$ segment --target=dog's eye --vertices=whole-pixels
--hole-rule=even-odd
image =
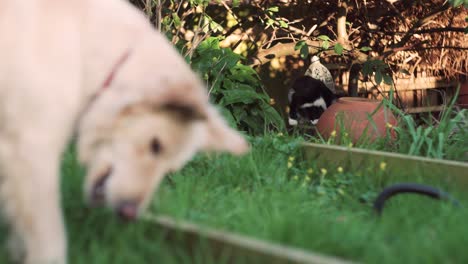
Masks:
[[[162,148],[162,147],[159,140],[157,138],[153,138],[150,143],[150,149],[153,154],[155,154],[155,155],[160,153]]]

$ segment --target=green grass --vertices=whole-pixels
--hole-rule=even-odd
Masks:
[[[322,168],[320,164],[305,159],[300,150],[301,137],[268,134],[262,137],[251,137],[252,152],[241,158],[224,155],[199,155],[182,170],[173,174],[162,185],[149,211],[155,214],[164,214],[205,225],[343,258],[368,263],[463,263],[468,261],[468,253],[465,249],[468,239],[467,210],[424,197],[412,195],[402,195],[391,200],[384,211],[383,217],[378,218],[372,210],[372,201],[380,190],[389,184],[405,179],[395,175],[388,176],[386,170],[375,164],[374,168],[360,168],[354,171],[340,171],[340,163],[332,167]],[[167,235],[152,224],[144,221],[129,223],[123,222],[106,209],[89,209],[84,205],[82,197],[82,183],[84,170],[77,164],[74,151],[70,150],[65,153],[62,169],[63,181],[63,202],[67,223],[70,263],[223,263],[221,259],[214,259],[207,247],[198,246],[191,255],[180,243],[167,241]],[[423,145],[415,155],[431,156],[438,153],[444,158],[465,160],[467,147],[466,127],[460,126],[461,120],[447,119],[442,127],[427,126],[420,128],[410,121],[401,126],[413,125],[415,131],[401,129],[397,142],[381,142],[368,148],[387,149],[404,153],[413,146]],[[449,192],[464,205],[468,204],[468,195],[462,186],[451,185],[443,180],[415,174],[411,181],[431,184]],[[437,152],[429,152],[432,148],[427,139],[412,133],[418,130],[428,130],[435,135],[450,132],[449,136],[432,141],[437,148]],[[0,250],[0,259],[7,259],[4,245]],[[250,261],[238,259],[239,264]],[[450,122],[454,123],[458,128],[450,127]],[[4,226],[1,233],[7,233]]]
[[[279,137],[263,137],[255,140],[253,152],[249,155],[240,159],[228,156],[200,157],[180,172],[172,176],[172,184],[163,185],[158,195],[153,211],[211,226],[306,249],[368,263],[439,263],[462,262],[468,260],[468,252],[463,248],[468,239],[463,234],[468,231],[468,227],[465,223],[468,215],[467,211],[442,202],[438,202],[425,197],[403,195],[391,200],[380,219],[373,213],[370,202],[387,183],[381,180],[384,170],[366,174],[365,170],[352,172],[337,172],[337,168],[328,168],[324,176],[318,163],[303,160],[292,144],[286,145],[291,140]],[[423,175],[414,175],[414,182],[424,182],[438,186],[450,192],[465,205],[468,197],[459,187],[446,185],[443,181],[433,180],[427,181]],[[294,155],[295,159],[288,168],[289,155]],[[306,172],[310,167],[315,171],[311,174]],[[392,177],[392,181],[398,182],[398,177]]]
[[[131,222],[122,221],[110,211],[102,208],[92,209],[85,206],[82,193],[82,187],[84,171],[78,164],[73,149],[65,153],[62,168],[62,186],[63,206],[65,212],[69,246],[69,263],[75,264],[106,263],[118,264],[141,263],[223,263],[212,258],[211,253],[201,242],[195,247],[193,255],[188,253],[184,247],[178,244],[177,237],[168,241],[168,236],[152,223],[143,221]],[[1,226],[0,243],[0,263],[8,263],[8,255],[5,247],[7,228],[5,224]]]

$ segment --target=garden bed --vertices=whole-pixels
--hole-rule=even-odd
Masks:
[[[228,156],[199,157],[179,173],[173,175],[160,190],[153,212],[164,213],[173,217],[274,242],[359,262],[414,263],[462,262],[468,259],[468,255],[463,246],[465,238],[462,234],[468,230],[465,224],[467,212],[450,204],[412,195],[403,195],[390,200],[381,219],[373,212],[372,201],[381,190],[390,183],[410,180],[433,185],[449,192],[463,204],[467,204],[468,198],[463,191],[464,187],[441,177],[427,177],[423,174],[414,173],[413,177],[393,175],[387,164],[377,163],[374,167],[362,168],[348,168],[341,163],[323,167],[315,161],[304,158],[296,143],[282,137],[264,137],[254,139],[252,154],[240,159]]]
[[[193,255],[201,246],[209,250],[211,257],[217,260],[217,263],[253,263],[290,264],[352,264],[352,262],[342,260],[337,258],[276,244],[267,242],[250,237],[202,226],[181,220],[174,220],[173,218],[165,216],[155,216],[148,214],[142,218],[145,220],[155,224],[155,228],[159,228],[168,235],[166,241],[176,242],[180,246],[184,246],[187,253]]]
[[[351,166],[344,160],[359,157],[349,152],[346,159],[339,159],[338,152],[330,152],[327,162],[304,151],[302,140],[280,135],[269,135],[249,139],[252,143],[252,152],[241,158],[224,155],[199,155],[181,171],[169,176],[161,187],[149,211],[153,215],[166,215],[172,218],[285,246],[313,255],[318,251],[320,257],[325,255],[337,257],[325,260],[339,261],[343,260],[368,263],[430,263],[451,262],[462,263],[468,260],[468,253],[465,249],[467,211],[449,204],[414,195],[404,195],[396,197],[389,202],[380,218],[373,212],[372,203],[378,193],[389,184],[402,181],[410,181],[430,184],[449,192],[464,205],[468,203],[468,197],[465,186],[457,181],[447,181],[443,174],[432,177],[423,171],[404,174],[395,173],[398,162],[365,159],[359,166]],[[84,170],[77,165],[74,152],[70,150],[65,156],[62,171],[63,177],[63,201],[66,214],[70,249],[70,263],[126,263],[259,263],[250,258],[230,252],[214,251],[212,247],[202,243],[186,245],[187,240],[182,237],[169,239],[167,231],[161,224],[143,220],[135,223],[124,223],[107,210],[86,208],[83,203],[81,187]],[[1,260],[6,258],[4,245],[0,254]]]

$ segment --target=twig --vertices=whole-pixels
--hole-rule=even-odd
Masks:
[[[447,2],[439,8],[434,10],[425,16],[425,17],[421,18],[416,22],[413,25],[403,37],[401,41],[393,45],[391,49],[396,48],[403,47],[411,38],[414,34],[415,31],[419,28],[425,25],[429,22],[435,17],[441,13],[449,9],[451,5],[449,4],[451,3]]]
[[[403,50],[410,50],[408,51],[416,50],[414,51],[422,50],[439,49],[445,49],[462,50],[468,50],[468,47],[450,46],[433,46],[429,47],[410,47],[408,48],[402,47],[406,49]]]
[[[269,47],[269,46],[265,48],[262,47],[264,47],[271,43],[275,41],[282,40],[291,40],[295,43],[299,40],[301,39],[297,38],[293,37],[295,36],[290,35],[286,37],[278,37],[274,39],[272,39],[262,44],[261,48],[266,49],[270,48]]]
[[[289,25],[289,27],[287,28],[291,29],[289,30],[297,34],[304,35],[304,36],[308,36],[308,32],[307,32],[302,29],[300,29],[296,27]]]
[[[458,27],[444,27],[440,28],[434,28],[428,29],[416,30],[412,33],[415,34],[423,34],[430,33],[449,32],[459,32],[464,33],[465,29],[466,28]],[[408,32],[384,32],[387,34],[405,34]]]
[[[184,22],[181,22],[181,25],[177,28],[176,32],[173,37],[172,42],[173,43],[175,44],[179,34],[183,28]],[[187,16],[192,13],[190,12],[185,12],[180,16],[180,20],[183,21],[184,21],[186,16]],[[182,3],[179,3],[177,7],[177,9],[175,13],[178,14],[182,6]],[[172,19],[171,24],[175,22]],[[188,10],[191,11],[193,10]]]
[[[161,11],[162,9],[161,0],[156,1],[158,2],[157,7],[157,15],[158,27],[158,31],[161,31],[161,27],[162,23],[161,19],[162,17]]]
[[[215,85],[219,79],[220,78],[216,78],[212,85],[211,86],[208,92],[209,95],[211,95],[212,89],[213,91]],[[220,76],[227,64],[227,61],[222,67],[218,73],[217,76]]]

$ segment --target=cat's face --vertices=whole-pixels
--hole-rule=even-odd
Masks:
[[[327,106],[325,100],[321,97],[312,102],[303,104],[304,105],[299,106],[298,113],[301,118],[304,119],[309,122],[313,125],[317,124],[320,117],[327,108]]]

